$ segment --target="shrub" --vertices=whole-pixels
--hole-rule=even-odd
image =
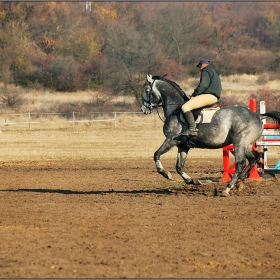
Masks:
[[[220,99],[221,107],[224,108],[229,108],[235,105],[244,106],[248,106],[248,102],[249,102],[247,98],[246,97],[245,99],[243,95],[232,95],[228,96],[222,96],[221,101]]]
[[[0,97],[2,102],[2,106],[5,108],[18,108],[23,105],[24,101],[24,100],[22,97],[22,93],[20,89],[15,87],[16,88],[10,88],[5,86],[1,86],[3,87],[0,87]]]
[[[253,93],[250,95],[250,99],[253,98],[257,100],[257,104],[259,104],[260,101],[265,101],[266,103],[266,111],[280,110],[280,98],[279,94],[274,91],[272,91],[268,89],[261,89],[256,92],[257,93]],[[257,110],[259,109],[258,107]]]
[[[266,103],[266,111],[280,110],[280,97],[278,93],[269,89],[268,89],[262,88],[264,89],[260,89],[253,93],[248,94],[250,95],[244,94],[226,96],[222,96],[221,101],[221,106],[224,108],[229,108],[235,105],[243,106],[248,107],[249,105],[249,100],[252,99],[256,99],[257,103],[257,112],[259,112],[259,107],[260,101],[265,101]]]
[[[23,86],[29,86],[37,84],[41,84],[43,87],[58,91],[64,91],[73,92],[79,90],[84,90],[89,87],[95,87],[93,80],[92,82],[92,77],[95,70],[94,66],[86,66],[79,63],[72,57],[55,56],[50,54],[46,58],[42,59],[34,65],[33,70],[20,77],[22,87]]]

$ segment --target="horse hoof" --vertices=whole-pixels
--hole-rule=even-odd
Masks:
[[[173,180],[172,175],[170,172],[166,172],[168,173],[164,172],[164,177],[170,180]]]
[[[221,195],[223,197],[228,197],[229,196],[229,192],[226,190],[224,190]]]
[[[203,185],[198,179],[194,178],[193,180],[193,184],[196,185]]]
[[[244,188],[245,187],[243,182],[241,180],[237,185],[236,187],[238,191],[242,191]]]
[[[193,179],[189,178],[184,178],[184,182],[187,184],[193,184]]]

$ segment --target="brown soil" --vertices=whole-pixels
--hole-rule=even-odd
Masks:
[[[4,162],[0,167],[1,186],[0,191],[0,205],[1,209],[0,228],[1,247],[0,252],[0,278],[7,278],[203,278],[280,278],[279,242],[280,216],[280,176],[256,182],[247,180],[242,191],[234,189],[228,198],[219,196],[227,184],[219,182],[222,172],[221,160],[212,159],[212,164],[196,157],[189,160],[186,169],[190,175],[201,179],[204,185],[200,186],[186,185],[176,173],[174,159],[161,160],[165,167],[173,173],[174,181],[168,181],[156,172],[154,162],[150,159],[99,160],[39,162]]]

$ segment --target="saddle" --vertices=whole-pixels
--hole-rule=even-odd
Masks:
[[[213,104],[204,106],[200,108],[195,109],[191,111],[193,113],[194,117],[195,123],[210,123],[215,112],[220,109],[220,101],[218,101],[214,103]],[[187,123],[187,122],[181,110],[180,116],[180,120],[185,123]]]

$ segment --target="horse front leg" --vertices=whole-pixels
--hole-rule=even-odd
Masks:
[[[170,180],[172,180],[172,176],[170,172],[166,172],[160,160],[161,155],[165,154],[166,153],[173,147],[176,145],[176,141],[175,141],[171,139],[166,139],[160,147],[154,154],[154,159],[158,173],[162,175],[166,178]]]
[[[201,183],[198,179],[194,179],[190,177],[187,173],[184,172],[184,167],[187,157],[189,150],[189,148],[187,148],[179,147],[178,150],[177,158],[176,169],[177,173],[181,176],[186,184],[190,184],[201,185]]]

